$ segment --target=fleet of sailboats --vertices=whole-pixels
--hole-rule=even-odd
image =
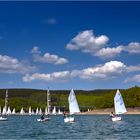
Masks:
[[[79,106],[77,101],[76,96],[73,89],[72,89],[68,97],[69,111],[69,115],[67,114],[65,115],[64,122],[74,122],[75,120],[74,114],[79,113],[80,111]],[[123,100],[122,96],[119,90],[117,90],[117,91],[114,98],[114,103],[115,115],[111,117],[112,121],[120,121],[122,119],[120,115],[125,113],[127,112],[124,101]],[[1,105],[0,107],[0,112],[1,116],[0,117],[0,121],[3,121],[8,120],[6,116],[7,115],[14,114],[12,115],[16,114],[15,108],[11,111],[10,107],[8,107],[8,90],[6,90],[5,99],[5,104],[2,110]],[[47,91],[47,107],[46,105],[44,113],[45,115],[52,114],[54,115],[59,114],[63,114],[60,110],[59,108],[57,113],[56,108],[56,106],[55,105],[51,113],[50,106],[50,93],[48,89]],[[43,114],[42,109],[37,107],[35,113],[34,111],[30,105],[28,112],[29,113],[25,113],[25,112],[22,106],[20,113],[18,114],[23,115],[27,114],[29,115],[41,115]],[[39,119],[36,120],[40,121],[49,120],[50,118],[49,119],[48,117],[43,120]]]

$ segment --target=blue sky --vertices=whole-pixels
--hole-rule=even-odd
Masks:
[[[83,89],[88,90],[93,89],[124,88],[128,88],[136,85],[140,85],[140,19],[140,2],[86,2],[32,2],[20,2],[0,2],[0,88],[30,88],[45,89],[48,87],[51,89]]]

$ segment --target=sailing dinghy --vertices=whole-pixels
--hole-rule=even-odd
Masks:
[[[127,112],[123,99],[121,94],[119,90],[118,89],[114,98],[114,104],[115,110],[115,114],[112,118],[112,121],[120,121],[122,119],[121,116],[118,115],[123,114]]]
[[[74,116],[73,115],[80,112],[80,111],[76,97],[73,88],[70,92],[68,99],[69,107],[69,113],[70,115],[69,116],[65,116],[64,121],[65,122],[74,122],[75,120]]]

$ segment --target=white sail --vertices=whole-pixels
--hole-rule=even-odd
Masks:
[[[34,115],[35,114],[33,109],[32,108],[31,114]]]
[[[48,108],[46,106],[45,111],[45,115],[49,114],[48,113]]]
[[[39,113],[38,106],[36,109],[36,115],[40,114]]]
[[[28,113],[30,116],[32,114],[31,107],[30,105]]]
[[[12,112],[12,114],[13,114],[17,113],[15,111],[15,107]]]
[[[119,90],[118,89],[114,98],[115,112],[117,114],[122,114],[126,112],[127,112],[123,99]]]
[[[54,106],[52,113],[52,114],[56,115],[56,107]]]
[[[8,107],[7,114],[10,115],[12,113],[10,107]]]
[[[7,111],[6,112],[6,107],[4,106],[2,111],[2,115],[6,115]]]
[[[23,108],[22,106],[20,113],[22,115],[26,114],[25,113],[23,109]]]
[[[60,110],[59,108],[58,113],[59,114],[63,114]]]
[[[79,113],[80,111],[77,101],[75,94],[73,89],[72,89],[69,95],[68,100],[69,104],[69,108],[70,114]]]
[[[40,116],[42,113],[42,109],[40,107],[39,114]]]

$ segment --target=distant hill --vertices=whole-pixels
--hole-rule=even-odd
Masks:
[[[25,110],[28,110],[28,106],[32,106],[33,109],[36,109],[36,107],[40,107],[43,109],[44,109],[46,105],[47,97],[46,90],[30,89],[8,89],[8,105],[12,108],[16,107],[16,111],[18,111],[22,108],[20,107],[24,107]],[[114,96],[116,92],[116,89],[99,89],[97,90],[91,90],[87,91],[81,90],[75,90],[76,96],[81,109],[83,110],[87,110],[89,108],[93,109],[94,108],[109,108],[114,106],[113,102],[114,100]],[[124,89],[120,90],[124,99],[124,101],[127,107],[136,107],[140,106],[140,87],[133,87],[129,89]],[[60,108],[65,107],[67,110],[68,105],[68,101],[67,103],[69,92],[71,91],[65,90],[50,90],[51,96],[51,106],[56,106]],[[3,106],[4,106],[4,102],[5,94],[6,89],[0,89],[0,105]]]

